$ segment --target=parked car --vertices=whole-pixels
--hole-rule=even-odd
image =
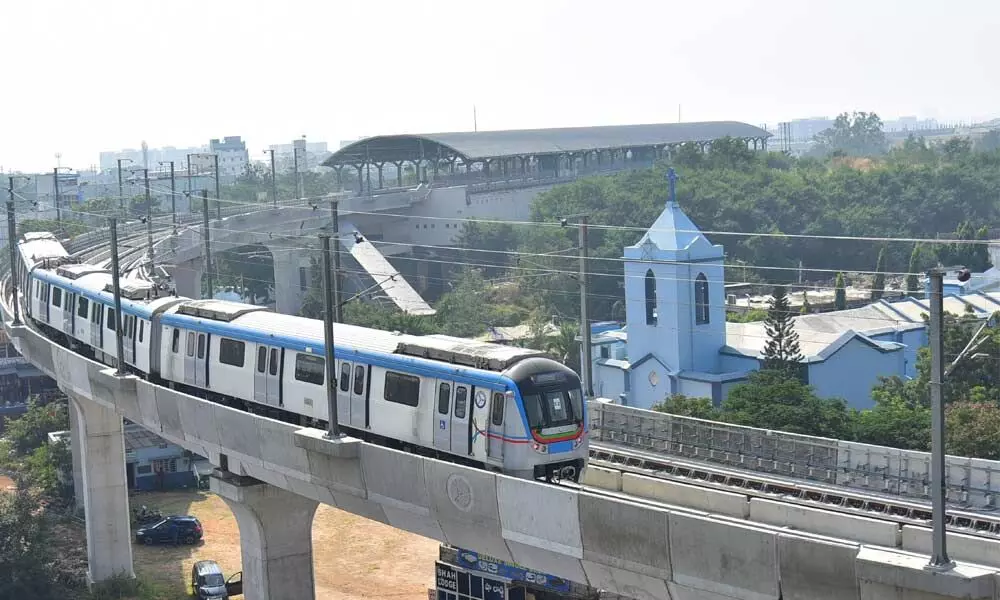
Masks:
[[[242,571],[235,574],[226,580],[221,569],[215,561],[209,560],[195,562],[192,568],[191,579],[192,594],[199,600],[223,600],[242,594]]]
[[[202,539],[203,533],[203,528],[196,517],[184,515],[182,516],[169,516],[152,525],[139,528],[136,532],[136,541],[150,545],[158,543],[170,543],[174,541],[174,528],[177,533],[176,542],[191,545]]]

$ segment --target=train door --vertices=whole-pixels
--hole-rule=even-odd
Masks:
[[[469,393],[469,387],[464,385],[455,385],[454,398],[450,427],[450,447],[453,454],[466,455],[470,454],[470,442],[472,438],[470,426]]]
[[[194,377],[196,386],[204,388],[208,388],[207,371],[209,337],[206,333],[197,333],[197,343],[196,347]]]
[[[103,311],[102,305],[96,302],[91,302],[90,305],[89,330],[90,335],[89,336],[90,345],[95,349],[102,350],[101,340],[100,321],[100,316]]]
[[[135,364],[135,346],[134,342],[135,334],[135,323],[136,317],[131,315],[123,315],[123,322],[124,325],[123,330],[124,335],[123,346],[126,364]]]
[[[51,308],[49,298],[51,287],[49,284],[42,284],[41,296],[41,300],[43,307],[44,320],[46,323],[50,323],[51,315]]]
[[[339,363],[340,370],[337,374],[337,386],[336,390],[337,398],[337,417],[340,424],[353,426],[351,419],[351,402],[352,370],[353,364],[347,361],[343,361]]]
[[[488,455],[490,459],[502,462],[503,458],[504,438],[505,394],[493,391],[490,406],[490,411],[488,428],[489,434]]]
[[[351,426],[358,429],[362,429],[367,426],[366,419],[367,412],[366,407],[366,367],[361,364],[355,364],[351,388],[350,403],[350,422]]]
[[[189,385],[195,385],[196,381],[195,373],[196,371],[196,361],[195,357],[196,345],[196,334],[190,330],[184,333],[186,334],[184,361],[184,382]]]
[[[450,452],[451,448],[451,408],[453,392],[453,387],[451,383],[439,380],[438,379],[437,384],[436,396],[437,400],[436,404],[434,436],[433,442],[436,449],[443,451]]]
[[[73,335],[73,317],[75,313],[75,303],[76,295],[68,292],[64,294],[63,301],[63,309],[62,314],[63,316],[62,331],[71,336]]]
[[[489,397],[490,391],[486,389],[478,388],[473,387],[474,400],[471,408],[472,446],[471,453],[475,458],[485,460],[487,456],[488,445],[489,409]]]
[[[87,342],[90,338],[89,301],[86,297],[77,297],[77,306],[76,317],[74,321],[74,337],[83,342]]]
[[[254,375],[254,398],[256,402],[272,406],[278,406],[282,405],[280,392],[283,352],[279,348],[262,345],[258,345],[256,364]]]
[[[276,347],[270,347],[268,353],[267,387],[266,394],[266,404],[273,406],[281,406],[283,403],[281,397],[281,375],[283,371],[283,360],[284,350]]]

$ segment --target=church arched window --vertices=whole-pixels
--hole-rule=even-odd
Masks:
[[[646,323],[649,325],[657,325],[657,315],[656,280],[653,272],[650,268],[645,275],[645,297]]]
[[[707,278],[703,273],[699,273],[695,280],[695,310],[696,324],[700,325],[709,323],[710,318],[709,305],[709,288]]]

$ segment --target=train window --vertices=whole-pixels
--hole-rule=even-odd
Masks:
[[[442,383],[439,385],[438,404],[438,414],[446,415],[449,414],[451,389],[450,384],[446,383]]]
[[[220,338],[219,347],[219,359],[221,363],[243,368],[245,360],[245,342],[225,338]]]
[[[195,338],[195,334],[192,332],[188,332],[187,336],[186,351],[187,356],[192,357],[194,356]]]
[[[278,371],[279,361],[278,349],[273,347],[270,351],[270,355],[269,374],[272,376],[277,375]]]
[[[62,303],[62,291],[59,287],[54,287],[52,293],[52,305],[55,307],[61,307]]]
[[[198,334],[197,354],[197,358],[202,360],[205,356],[205,344],[206,338],[205,334]]]
[[[503,394],[497,393],[493,393],[493,401],[491,421],[494,426],[501,426],[503,423],[505,398]]]
[[[455,396],[454,417],[458,419],[462,419],[466,418],[468,389],[463,386],[457,386]]]
[[[78,299],[77,315],[82,318],[86,318],[88,313],[88,299],[82,297]]]
[[[174,327],[172,335],[172,352],[176,354],[179,350],[179,346],[180,330]]]
[[[387,371],[385,376],[384,395],[385,400],[413,407],[417,407],[419,403],[419,377],[390,371]]]
[[[341,363],[341,369],[339,385],[340,390],[344,392],[348,391],[350,386],[351,370],[351,364],[345,361]]]
[[[322,385],[324,381],[325,358],[303,354],[300,353],[296,355],[296,366],[294,376],[296,380],[318,385]]]
[[[145,321],[140,319],[139,324],[139,342],[143,342],[144,332],[144,325]]]
[[[266,369],[267,353],[267,348],[264,346],[258,346],[257,363],[257,372],[264,374]]]
[[[114,311],[111,307],[108,307],[107,312],[106,325],[109,330],[115,330]]]
[[[365,374],[365,367],[361,365],[356,365],[354,374],[353,393],[356,395],[360,395],[364,393],[364,388],[365,382],[364,378]]]

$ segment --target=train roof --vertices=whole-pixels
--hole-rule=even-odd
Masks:
[[[442,335],[416,336],[346,324],[336,323],[334,327],[334,340],[337,347],[388,354],[416,357],[492,371],[502,371],[521,360],[532,357],[547,357],[546,353],[540,351],[506,346]],[[234,328],[233,333],[246,333],[260,339],[263,331],[269,339],[293,341],[300,347],[309,351],[322,348],[325,344],[323,321],[268,311],[241,303],[214,300],[210,301],[190,301],[171,311],[174,315],[221,321]],[[214,318],[203,311],[192,310],[189,306],[195,304],[216,306],[227,315],[236,315],[231,318]]]
[[[18,244],[20,254],[29,270],[36,265],[45,261],[55,261],[59,263],[69,260],[70,256],[58,239],[51,232],[31,232],[23,234]]]
[[[67,278],[47,269],[36,269],[33,273],[34,277],[81,295],[89,299],[109,306],[113,305],[113,281],[111,273],[106,271],[91,272],[74,279]],[[123,311],[147,319],[162,309],[180,303],[185,299],[174,296],[166,296],[148,299],[148,293],[154,288],[150,282],[130,279],[120,281]]]

